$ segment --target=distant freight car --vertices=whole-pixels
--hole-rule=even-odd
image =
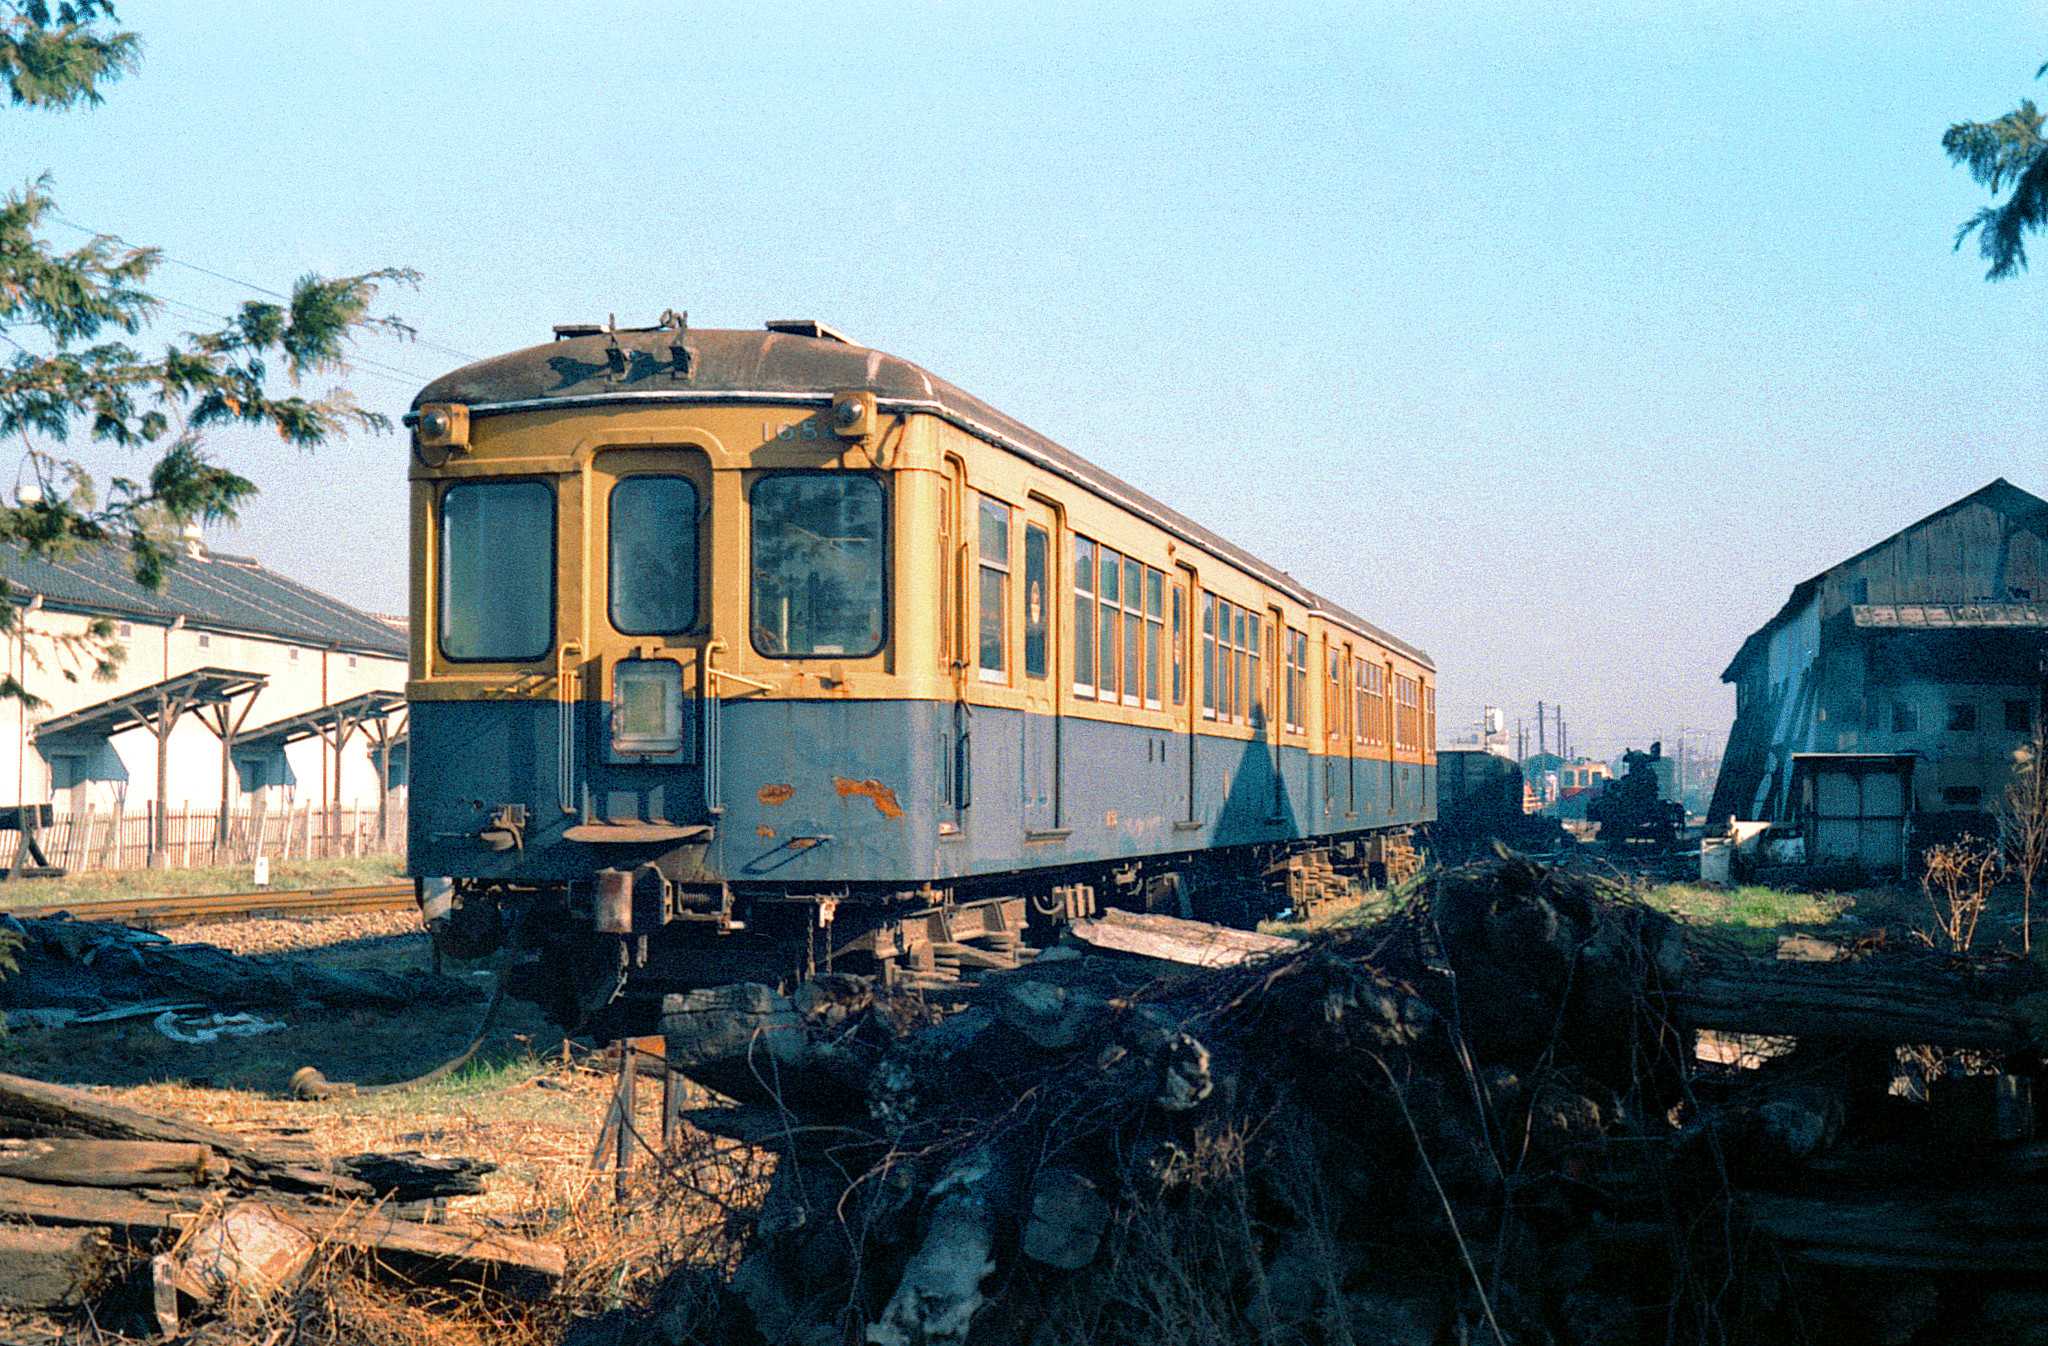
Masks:
[[[557,341],[466,367],[433,382],[414,402],[410,862],[430,926],[451,954],[475,957],[508,940],[531,953],[512,988],[587,1033],[645,1028],[666,991],[830,969],[925,981],[1011,965],[1056,924],[1107,902],[1242,917],[1246,890],[1277,856],[1405,833],[1434,812],[1434,667],[1427,656],[929,372],[805,321],[755,331],[692,331],[672,315],[653,329],[557,328]]]

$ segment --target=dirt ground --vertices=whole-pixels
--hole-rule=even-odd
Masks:
[[[443,971],[477,982],[474,1002],[387,1012],[305,1010],[265,1015],[286,1025],[278,1031],[205,1043],[177,1042],[157,1032],[150,1018],[48,1029],[17,1026],[0,1038],[0,1071],[91,1089],[112,1099],[320,1156],[409,1151],[486,1160],[496,1166],[485,1193],[451,1200],[451,1218],[564,1245],[571,1260],[565,1293],[534,1318],[507,1319],[504,1308],[448,1303],[425,1307],[402,1297],[351,1300],[349,1312],[360,1317],[334,1340],[459,1346],[556,1340],[566,1319],[601,1309],[640,1277],[656,1274],[672,1260],[672,1233],[655,1222],[622,1219],[667,1172],[646,1149],[636,1152],[633,1203],[618,1205],[615,1178],[594,1151],[616,1087],[615,1068],[584,1044],[570,1044],[532,1006],[507,998],[476,1058],[458,1074],[422,1090],[305,1101],[291,1097],[288,1082],[299,1066],[315,1065],[329,1080],[376,1084],[418,1077],[460,1053],[479,1030],[494,972],[449,964]],[[432,955],[423,931],[292,950],[287,956],[337,968],[426,969]],[[12,1343],[102,1342],[122,1337],[97,1323],[0,1314],[0,1341]],[[642,1074],[636,1091],[635,1128],[651,1148],[661,1145],[660,1081]],[[246,1326],[215,1323],[208,1346],[262,1343],[275,1325],[257,1319]]]
[[[474,981],[478,993],[472,1003],[410,1007],[398,1010],[298,1010],[261,1016],[285,1027],[254,1037],[225,1036],[213,1043],[183,1043],[159,1034],[148,1017],[110,1023],[42,1029],[14,1024],[0,1040],[0,1070],[54,1082],[125,1089],[168,1084],[286,1097],[289,1078],[300,1066],[316,1066],[329,1080],[379,1083],[414,1078],[460,1052],[478,1029],[492,984],[492,971],[449,964],[447,975]],[[431,950],[424,932],[301,949],[279,955],[333,968],[372,968],[395,972],[431,967]],[[478,1064],[499,1067],[559,1048],[561,1036],[531,1005],[507,999],[499,1011]]]

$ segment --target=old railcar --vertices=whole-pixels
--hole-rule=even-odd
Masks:
[[[807,321],[751,331],[691,330],[671,315],[653,329],[557,328],[557,341],[456,370],[423,390],[414,407],[410,857],[429,923],[451,953],[475,957],[508,940],[536,955],[516,969],[516,989],[586,1032],[644,1025],[660,992],[824,967],[927,979],[1011,964],[1034,930],[1111,901],[1242,919],[1246,884],[1280,853],[1318,847],[1357,865],[1434,812],[1434,668],[1427,656],[936,376]]]

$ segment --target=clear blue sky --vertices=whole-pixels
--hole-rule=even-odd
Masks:
[[[143,67],[92,113],[3,112],[14,180],[49,170],[65,217],[229,276],[284,290],[295,276],[411,264],[426,280],[387,305],[420,328],[421,345],[369,345],[351,387],[394,418],[424,380],[477,357],[547,340],[552,323],[686,311],[703,328],[814,316],[964,386],[1430,651],[1440,664],[1444,737],[1490,702],[1528,720],[1537,701],[1563,702],[1577,742],[1602,755],[1686,725],[1724,734],[1733,705],[1717,674],[1797,582],[1999,475],[2045,494],[2043,318],[2048,269],[1993,286],[1951,233],[1987,199],[1938,149],[1945,126],[2048,96],[2048,7],[2040,3],[1132,5],[900,3],[276,3],[124,0],[120,16],[147,41]],[[368,436],[305,457],[257,438],[215,444],[265,488],[242,528],[215,540],[370,609],[403,611],[406,535],[402,441]],[[225,312],[249,291],[173,264],[156,288],[183,306]]]

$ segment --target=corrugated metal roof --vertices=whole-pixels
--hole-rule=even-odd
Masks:
[[[629,404],[753,402],[829,407],[834,391],[868,390],[884,412],[932,414],[983,440],[1017,453],[1248,572],[1309,607],[1432,668],[1429,654],[1305,588],[1300,582],[983,401],[906,360],[832,336],[804,336],[794,322],[766,331],[670,328],[621,329],[612,335],[572,326],[557,341],[479,362],[437,378],[415,398],[409,424],[424,403],[459,403],[478,413],[501,413],[546,408]]]
[[[408,653],[406,633],[402,624],[361,611],[266,568],[252,559],[202,550],[199,556],[181,555],[158,592],[150,592],[134,581],[125,552],[115,548],[85,549],[57,558],[34,557],[16,548],[0,547],[0,575],[14,588],[13,601],[24,604],[39,594],[47,608],[166,624],[181,616],[192,629],[267,637],[316,648],[331,647],[401,659]]]
[[[1976,490],[1796,585],[1780,610],[1745,641],[1719,679],[1724,682],[1739,682],[1742,667],[1753,658],[1760,658],[1773,632],[1795,615],[1817,591],[1827,575],[1866,558],[1901,537],[1955,511],[1980,503],[2019,519],[2040,521],[2043,528],[2048,528],[2048,503],[2000,477]]]

